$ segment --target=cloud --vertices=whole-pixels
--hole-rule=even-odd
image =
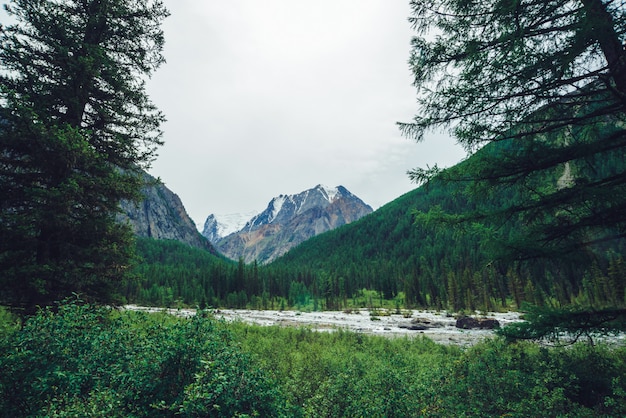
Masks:
[[[407,21],[409,4],[384,0],[323,0],[315,2],[296,2],[289,0],[206,2],[187,0],[166,0],[172,14],[165,23],[167,63],[155,75],[149,85],[151,97],[167,116],[169,122],[164,126],[166,143],[152,171],[180,196],[193,219],[200,224],[208,214],[262,210],[273,196],[283,193],[296,193],[321,183],[333,186],[341,184],[376,208],[413,188],[405,173],[411,167],[438,162],[446,166],[462,158],[463,152],[448,139],[416,144],[401,137],[394,122],[409,120],[417,110],[407,62],[411,32]]]

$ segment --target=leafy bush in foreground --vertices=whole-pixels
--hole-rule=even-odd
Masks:
[[[507,343],[503,338],[488,340],[467,349],[437,344],[427,338],[391,339],[346,332],[322,333],[304,329],[250,326],[235,323],[231,328],[236,339],[240,340],[243,349],[257,356],[266,370],[270,371],[291,403],[300,406],[305,417],[487,417],[500,416],[523,417],[569,417],[626,416],[626,349],[578,344],[565,348],[546,348],[530,342]]]
[[[0,415],[8,417],[37,416],[65,417],[74,416],[143,417],[194,416],[282,416],[281,397],[270,380],[233,343],[229,333],[210,319],[201,314],[191,319],[181,319],[162,314],[155,315],[132,312],[112,312],[108,309],[72,303],[59,305],[57,313],[50,309],[43,310],[28,320],[20,331],[6,334],[0,339]]]
[[[569,347],[548,348],[529,342],[508,343],[502,338],[488,340],[467,349],[441,345],[422,337],[389,339],[348,332],[320,333],[308,329],[250,326],[241,323],[229,324],[213,320],[202,312],[195,318],[185,319],[163,314],[120,312],[67,302],[54,311],[47,308],[28,320],[21,329],[12,326],[0,330],[0,416],[13,417],[33,416],[58,417],[92,416],[123,417],[221,417],[271,416],[308,417],[485,417],[500,416],[523,417],[567,417],[626,416],[626,347],[593,346],[579,343]],[[14,324],[11,317],[3,322]]]

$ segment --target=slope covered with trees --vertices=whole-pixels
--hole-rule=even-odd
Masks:
[[[552,276],[574,288],[579,287],[582,272],[597,264],[608,246],[615,250],[626,236],[626,166],[620,163],[626,151],[626,9],[623,2],[606,0],[546,1],[525,0],[507,1],[411,0],[411,22],[416,34],[412,42],[410,65],[417,90],[419,107],[412,123],[399,125],[406,135],[420,141],[426,129],[447,129],[470,153],[486,144],[503,143],[484,158],[462,170],[448,170],[444,177],[452,181],[472,179],[474,186],[469,189],[470,196],[496,196],[513,187],[515,196],[494,209],[484,204],[474,213],[448,216],[430,212],[429,216],[448,220],[493,218],[494,227],[488,227],[492,242],[500,245],[499,258],[520,260],[542,258],[560,266],[577,265],[577,270],[550,271]],[[626,309],[613,309],[616,304],[624,304],[622,272],[610,278],[605,293],[616,292],[606,303],[610,304],[596,319],[611,311],[626,319]],[[590,315],[595,316],[600,306],[586,295],[576,302]],[[427,181],[436,170],[417,169],[410,173],[415,180]],[[553,296],[568,291],[558,284],[551,287]],[[560,169],[565,170],[556,185],[549,179]],[[573,323],[582,317],[561,311]],[[548,272],[533,272],[534,277],[548,276]],[[579,257],[578,264],[567,261]]]
[[[550,255],[558,258],[568,252],[623,238],[625,221],[626,167],[621,164],[609,166],[607,160],[619,161],[626,151],[626,48],[626,10],[622,2],[600,0],[558,1],[505,1],[413,0],[411,20],[416,35],[412,42],[410,65],[418,95],[418,110],[413,122],[399,125],[406,135],[420,141],[428,129],[447,129],[470,153],[489,143],[506,143],[475,164],[445,173],[450,180],[472,178],[477,186],[472,192],[482,196],[515,186],[516,198],[504,202],[494,211],[485,206],[479,211],[482,216],[500,216],[500,223],[524,217],[524,228],[509,236],[492,231],[502,244],[510,248],[509,257],[524,258]],[[564,167],[577,168],[571,179],[562,181],[559,187],[546,187],[546,179]],[[416,169],[411,174],[417,180],[426,181],[436,170]]]
[[[397,199],[356,223],[307,241],[269,266],[278,270],[303,269],[334,278],[344,284],[346,294],[364,288],[379,290],[390,298],[402,291],[407,305],[440,307],[456,309],[493,309],[506,306],[521,306],[522,302],[564,304],[583,299],[592,300],[598,306],[604,303],[624,304],[624,287],[623,242],[616,240],[592,251],[571,253],[572,257],[547,258],[528,261],[501,259],[502,245],[494,235],[512,237],[525,226],[521,218],[503,225],[496,218],[478,217],[469,223],[464,216],[483,210],[496,212],[505,204],[517,198],[518,187],[503,188],[496,194],[467,194],[465,189],[477,187],[472,180],[451,182],[434,179],[427,184]],[[459,174],[470,164],[479,164],[504,144],[493,144],[454,168]],[[544,178],[543,188],[555,187],[563,172],[562,168]],[[616,157],[605,161],[606,166],[623,165],[622,161]]]
[[[145,258],[138,271],[144,278],[128,287],[128,301],[170,306],[177,301],[188,305],[269,308],[309,305],[321,309],[336,309],[356,304],[364,289],[377,292],[375,299],[395,299],[401,306],[442,308],[455,310],[519,308],[525,302],[542,305],[567,305],[573,302],[590,303],[597,307],[623,305],[626,271],[622,256],[624,243],[616,241],[586,253],[577,252],[571,257],[541,259],[529,261],[500,259],[501,245],[494,238],[493,230],[508,236],[523,227],[521,220],[503,226],[487,218],[469,223],[452,218],[442,222],[441,213],[464,215],[485,207],[495,212],[502,203],[515,198],[514,186],[488,198],[471,199],[464,189],[475,186],[472,182],[446,182],[435,179],[395,200],[356,222],[310,239],[267,266],[231,262],[175,242],[140,240],[137,251]],[[454,168],[460,170],[493,151],[488,147]],[[545,185],[557,183],[564,170],[556,170]],[[608,166],[623,164],[619,159],[605,161]]]

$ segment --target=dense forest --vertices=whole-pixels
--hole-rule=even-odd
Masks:
[[[136,270],[141,280],[130,283],[125,296],[130,302],[166,306],[176,302],[192,306],[215,306],[256,308],[306,306],[317,309],[337,309],[364,302],[363,291],[373,291],[380,295],[376,299],[394,300],[406,308],[423,308],[481,310],[518,309],[525,302],[537,305],[561,306],[575,303],[599,307],[625,304],[626,266],[623,259],[624,241],[618,240],[559,257],[518,260],[501,257],[504,244],[494,239],[493,231],[496,227],[500,236],[513,236],[522,226],[523,218],[503,224],[486,219],[444,222],[437,217],[438,213],[468,214],[480,207],[496,213],[501,203],[515,200],[516,188],[503,189],[500,193],[473,199],[465,190],[476,186],[470,182],[450,182],[434,180],[398,198],[358,221],[310,239],[269,265],[236,263],[174,242],[160,242],[142,239],[137,242],[138,253],[144,258]],[[469,164],[477,164],[494,152],[488,147],[454,168],[461,171]],[[608,171],[625,163],[618,156],[602,161],[602,167]],[[547,187],[555,187],[563,172],[563,167],[545,180]]]

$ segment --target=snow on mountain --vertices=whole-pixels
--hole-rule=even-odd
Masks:
[[[227,236],[221,235],[216,231],[218,222],[212,214],[207,220],[203,234],[213,242],[221,253],[235,260],[242,258],[247,262],[257,260],[262,263],[268,262],[276,258],[306,239],[355,220],[372,212],[372,208],[355,196],[342,186],[331,188],[322,185],[318,185],[313,188],[294,195],[279,195],[271,200],[265,210],[251,217],[242,228]]]
[[[326,195],[330,203],[331,202],[337,197],[337,196],[340,192],[338,187],[333,188],[329,188],[325,186],[321,185],[316,186],[321,189]]]
[[[258,210],[253,212],[222,214],[212,214],[208,216],[205,222],[202,233],[210,242],[215,243],[220,239],[240,230],[244,227],[249,220],[258,214]]]
[[[252,212],[217,215],[218,223],[220,227],[219,231],[222,237],[229,235],[242,229],[249,220],[253,217],[258,214],[258,211],[252,211]]]
[[[294,195],[280,195],[272,199],[265,210],[248,221],[242,230],[251,231],[256,229],[261,226],[274,223],[283,223],[290,220],[295,216],[316,207],[325,207],[341,197],[353,199],[358,199],[342,186],[331,188],[320,184],[313,188]]]
[[[269,223],[271,223],[276,217],[281,210],[284,203],[289,197],[281,195],[280,196],[272,200],[271,211],[269,219]]]

